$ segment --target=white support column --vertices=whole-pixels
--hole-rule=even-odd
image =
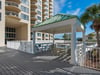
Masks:
[[[83,44],[82,57],[82,65],[81,63],[82,67],[84,64],[85,58],[86,52],[85,54],[86,47],[85,40],[86,42],[85,31],[84,29],[83,34]]]
[[[33,35],[33,42],[32,40],[33,46],[32,54],[33,53],[35,52],[35,42],[36,44],[35,39],[36,41],[35,36],[35,32],[34,30],[32,37]]]
[[[83,32],[83,53],[85,53],[86,46],[85,42],[86,40],[85,33],[85,29]]]
[[[75,56],[76,43],[76,24],[72,26],[72,31],[71,44],[71,64],[77,65],[76,64],[76,56],[75,58],[76,54]]]

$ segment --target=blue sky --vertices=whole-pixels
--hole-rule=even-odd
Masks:
[[[84,12],[86,8],[94,4],[96,4],[100,3],[100,0],[54,0],[54,14],[62,13],[63,14],[69,14],[76,15],[80,17]],[[92,23],[90,23],[86,25],[86,35],[92,32],[93,32],[95,31],[90,29],[90,24]],[[77,33],[77,37],[81,37],[82,35],[82,33]],[[60,34],[55,36],[56,37],[62,38],[62,35]]]

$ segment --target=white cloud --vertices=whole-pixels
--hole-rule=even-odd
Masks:
[[[68,5],[68,8],[71,8],[72,6],[73,5]]]
[[[70,0],[67,4],[68,9],[69,8],[72,8],[72,2]]]
[[[55,0],[54,5],[54,14],[56,14],[60,12],[66,4],[65,4],[67,0],[61,0],[57,1],[59,0]]]
[[[79,7],[78,9],[70,11],[65,12],[68,14],[77,15],[81,14],[80,13],[80,9],[81,10]]]
[[[60,2],[63,6],[65,4],[66,0],[60,0]]]
[[[72,2],[68,2],[68,4],[72,4]]]

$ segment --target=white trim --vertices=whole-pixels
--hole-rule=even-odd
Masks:
[[[77,26],[77,32],[81,32],[82,31],[82,28],[81,28],[81,23],[78,22],[78,20],[76,18],[70,19],[69,20],[61,21],[61,22],[53,23],[53,24],[44,25],[44,26],[36,27],[36,28],[32,28],[32,31],[40,31],[41,32],[43,31],[43,32],[46,31],[47,33],[54,33],[54,31],[55,31],[55,34],[56,34],[60,32],[60,33],[64,33],[64,32],[71,32],[71,30],[70,31],[61,30],[61,31],[59,31],[61,29],[61,27],[66,28],[66,26],[68,26],[66,30],[69,29],[68,27],[70,27],[71,28],[72,25],[74,25],[75,23],[77,23],[77,25],[80,25],[80,26]],[[58,29],[58,31],[55,31],[55,29]],[[58,28],[59,28],[59,29]],[[51,30],[51,31],[50,30]],[[54,30],[54,31],[53,30]],[[59,31],[59,32],[58,32]]]
[[[76,18],[68,20],[67,20],[55,23],[51,24],[38,27],[34,28],[32,28],[32,31],[40,31],[52,28],[60,27],[61,26],[65,26],[70,24],[73,25],[76,19]]]

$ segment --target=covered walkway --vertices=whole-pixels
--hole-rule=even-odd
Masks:
[[[83,37],[85,37],[84,32],[84,27],[79,20],[79,18],[77,16],[71,15],[58,14],[54,16],[41,23],[34,26],[33,27],[32,29],[33,33],[33,45],[35,46],[35,32],[43,32],[50,33],[56,35],[54,34],[66,33],[70,33],[68,32],[72,33],[71,40],[71,64],[72,64],[76,65],[77,63],[77,57],[76,56],[78,55],[75,54],[76,50],[76,44],[77,46],[76,41],[76,32],[83,32]],[[84,45],[84,41],[86,40],[83,40],[83,47]],[[34,50],[35,52],[35,47],[34,48],[33,52]],[[54,41],[53,42],[54,44]]]

